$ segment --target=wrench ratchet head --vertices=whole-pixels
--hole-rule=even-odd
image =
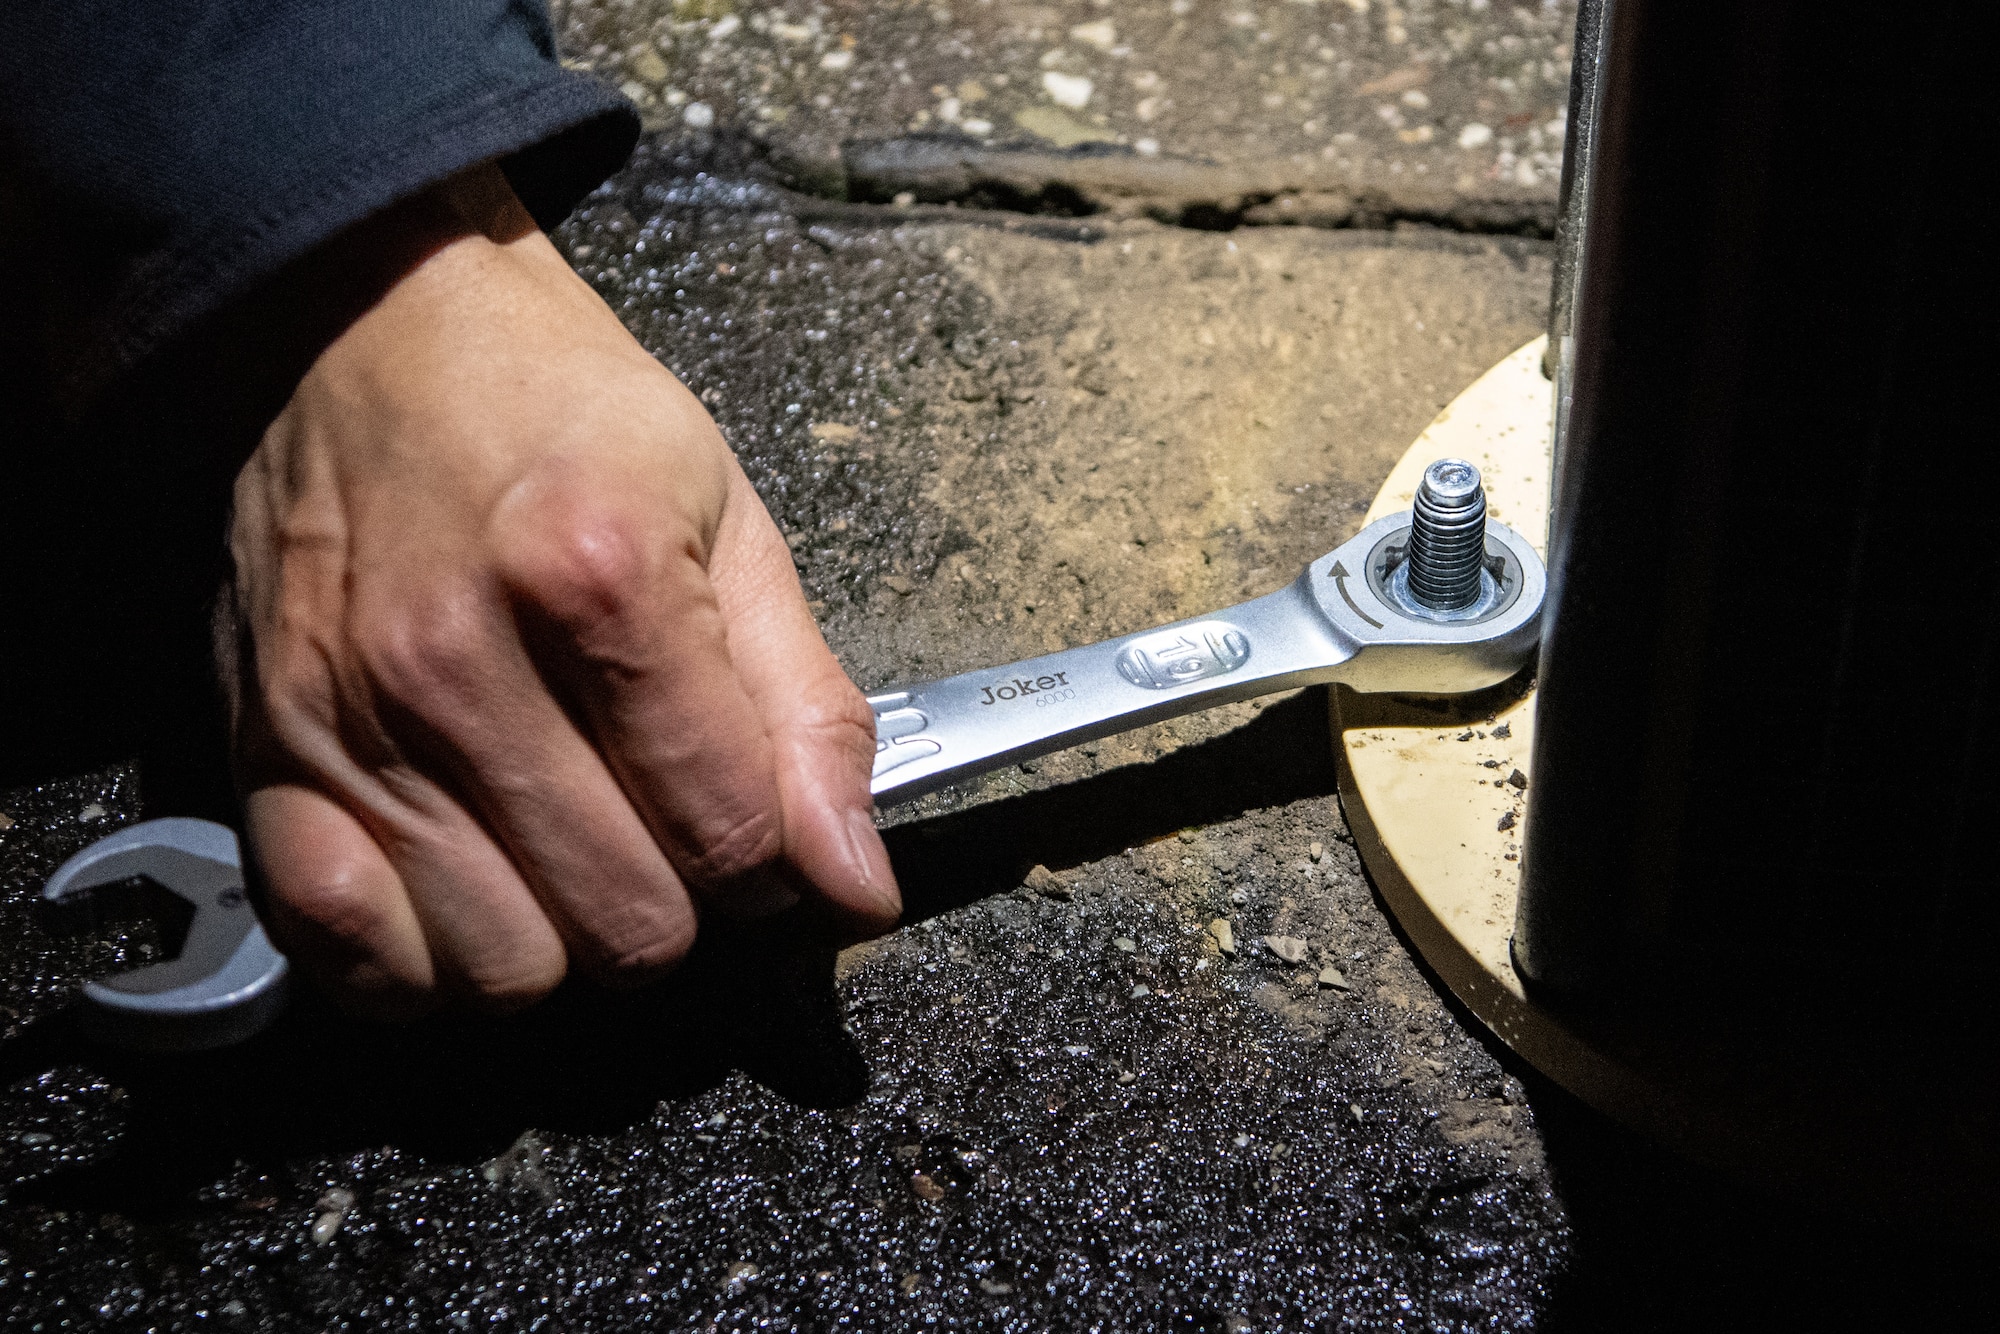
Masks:
[[[1407,582],[1412,517],[1407,512],[1376,521],[1335,552],[1312,563],[1306,576],[1322,614],[1353,637],[1358,648],[1332,679],[1360,692],[1434,695],[1465,694],[1505,682],[1528,663],[1538,643],[1547,576],[1541,560],[1526,538],[1501,523],[1487,522],[1480,596],[1466,608],[1441,613],[1424,607],[1408,594]]]

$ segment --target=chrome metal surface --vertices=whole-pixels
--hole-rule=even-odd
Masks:
[[[1386,591],[1410,546],[1412,519],[1408,513],[1372,524],[1283,589],[1221,612],[1115,639],[869,696],[878,727],[873,789],[878,799],[901,800],[1037,755],[1175,716],[1300,686],[1338,682],[1360,690],[1423,694],[1459,694],[1500,683],[1524,666],[1536,647],[1545,583],[1541,562],[1526,539],[1497,522],[1486,525],[1479,597],[1457,620],[1414,616]]]
[[[87,1024],[99,1038],[119,1046],[158,1051],[202,1050],[237,1043],[264,1029],[284,1008],[289,974],[288,960],[269,942],[246,897],[237,836],[228,827],[193,818],[167,818],[131,825],[85,848],[60,866],[44,886],[43,899],[56,904],[74,904],[107,887],[142,877],[189,903],[195,911],[176,958],[85,984],[82,1000]]]

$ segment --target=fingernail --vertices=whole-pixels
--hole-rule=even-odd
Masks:
[[[902,904],[886,849],[877,831],[870,810],[855,808],[848,811],[847,820],[851,865],[864,890],[880,904],[890,916],[901,917]]]

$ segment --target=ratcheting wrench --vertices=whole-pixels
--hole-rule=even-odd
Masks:
[[[1338,682],[1363,690],[1445,695],[1476,690],[1505,681],[1527,663],[1537,643],[1547,575],[1531,544],[1503,524],[1486,524],[1478,598],[1462,610],[1436,614],[1412,603],[1406,589],[1412,518],[1408,513],[1379,521],[1312,565],[1288,587],[1227,610],[1125,637],[871,696],[878,736],[872,790],[881,799],[902,800],[1035,755],[1216,705],[1307,685]],[[142,876],[192,904],[195,913],[178,958],[85,985],[86,1019],[108,1041],[155,1050],[197,1050],[242,1041],[272,1022],[284,1005],[289,968],[256,921],[244,894],[240,851],[233,831],[205,821],[169,818],[137,824],[99,841],[63,864],[43,890],[51,903],[85,902],[105,887]]]
[[[1412,520],[1407,512],[1375,522],[1276,592],[1223,611],[1121,638],[871,695],[878,738],[871,787],[879,800],[904,800],[1005,765],[1142,725],[1250,697],[1334,681],[1368,692],[1453,695],[1503,682],[1526,664],[1536,647],[1547,574],[1529,541],[1495,521],[1485,527],[1484,591],[1473,613],[1434,617],[1411,605],[1394,576],[1407,557]]]

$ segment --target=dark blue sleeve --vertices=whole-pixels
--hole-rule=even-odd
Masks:
[[[85,401],[268,277],[359,220],[467,166],[497,157],[537,221],[549,226],[623,161],[639,130],[630,104],[589,78],[560,69],[543,0],[7,0],[0,8],[0,164],[47,273],[58,398]]]

